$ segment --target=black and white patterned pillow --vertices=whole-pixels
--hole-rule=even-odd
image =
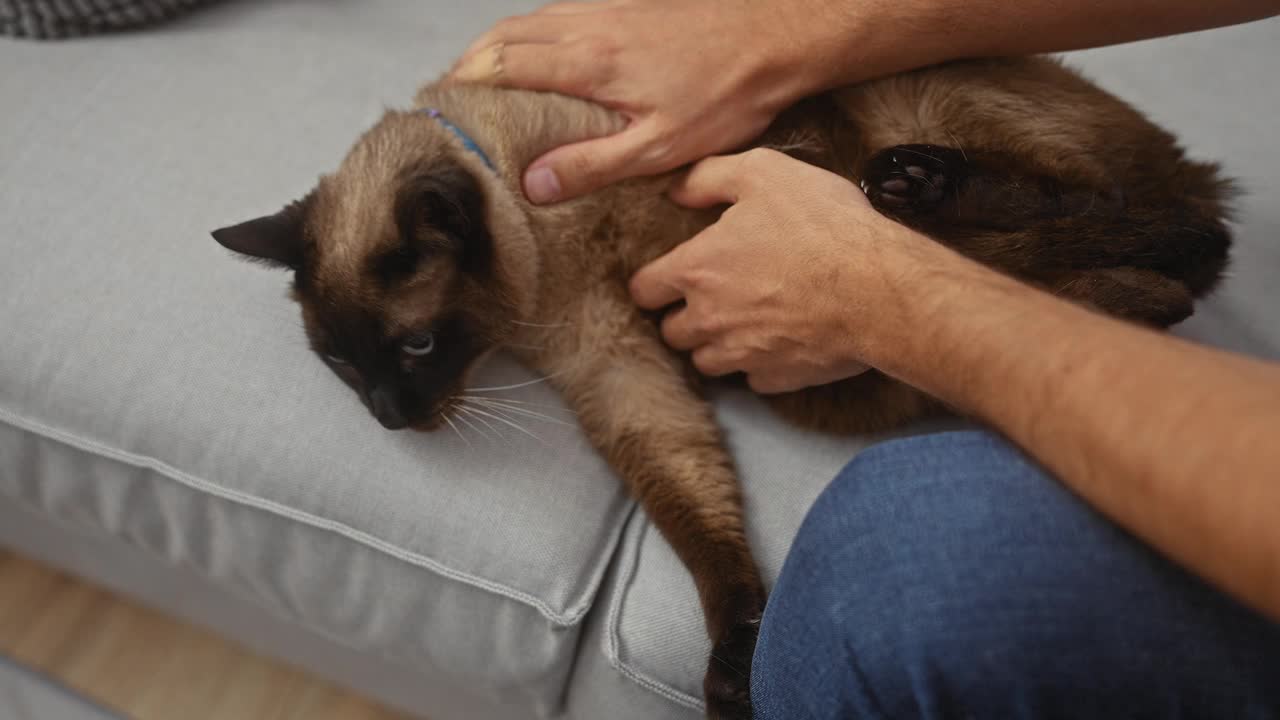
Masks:
[[[41,39],[53,39],[83,36],[132,28],[172,18],[214,0],[0,0],[0,34]]]

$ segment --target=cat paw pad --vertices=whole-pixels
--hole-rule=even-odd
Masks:
[[[930,145],[916,144],[895,146],[878,152],[867,164],[860,185],[875,207],[894,214],[924,214],[937,208],[955,188],[965,165],[962,153],[954,149]]]

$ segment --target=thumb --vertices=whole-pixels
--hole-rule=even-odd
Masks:
[[[529,200],[535,204],[548,204],[576,198],[623,179],[653,173],[661,170],[641,161],[649,141],[649,134],[638,124],[613,135],[563,146],[546,153],[531,164],[524,174],[524,190]]]

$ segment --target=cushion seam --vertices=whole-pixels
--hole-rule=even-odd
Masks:
[[[179,470],[156,458],[118,450],[17,415],[0,407],[0,421],[15,428],[108,460],[151,471],[200,493],[259,510],[321,530],[332,532],[384,554],[452,580],[531,606],[557,626],[568,627],[578,624],[591,603],[581,598],[564,613],[556,612],[544,601],[528,593],[454,569],[436,560],[408,550],[342,523],[289,507],[281,503],[222,486]]]
[[[48,513],[44,508],[27,502],[22,498],[8,497],[21,511],[36,514],[62,531],[93,537],[101,542],[114,544],[128,552],[132,552],[163,565],[170,570],[192,574],[271,616],[273,621],[290,624],[296,629],[311,633],[351,651],[371,655],[379,659],[417,668],[430,669],[422,663],[403,660],[396,655],[376,646],[354,642],[345,636],[327,629],[302,617],[275,603],[238,585],[219,582],[194,565],[174,561],[159,553],[126,537],[119,536],[100,526],[82,524],[70,519]],[[145,606],[145,600],[138,600]]]
[[[608,642],[607,651],[610,662],[622,675],[644,688],[676,703],[702,712],[706,709],[703,701],[664,682],[644,674],[625,662],[621,655],[621,639],[620,626],[623,601],[628,594],[627,590],[639,565],[639,558],[645,535],[651,527],[645,513],[636,513],[633,517],[641,523],[636,534],[635,547],[619,575],[619,586],[611,601],[608,619]]]

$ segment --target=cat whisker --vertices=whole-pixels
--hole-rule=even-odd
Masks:
[[[508,424],[513,423],[518,423],[526,416],[514,413],[512,408],[502,407],[491,405],[485,405],[485,410],[492,412],[494,417],[508,421]],[[544,418],[528,418],[533,419],[541,420]],[[480,412],[480,411],[473,407],[473,410]],[[561,424],[568,424],[562,422]]]
[[[458,396],[473,402],[478,402],[484,404],[492,404],[515,407],[526,408],[537,408],[560,409],[567,411],[567,409],[555,404],[545,403],[538,403],[485,395],[479,395],[475,396]]]
[[[711,657],[719,662],[740,676],[746,678],[747,676],[735,665],[726,659],[714,653],[711,653]]]
[[[521,383],[502,386],[498,386],[475,388],[466,388],[466,392],[491,392],[518,389],[538,384],[549,380],[563,374],[568,370],[562,370],[562,371],[541,377],[537,379]]]
[[[538,379],[522,383],[502,386],[497,386],[474,388],[466,388],[470,392],[492,392],[505,390],[518,389],[541,383],[546,381],[549,377],[543,377]]]
[[[463,435],[457,426],[447,415],[442,415],[444,419],[461,439],[466,442],[469,447],[473,447],[471,442]]]
[[[544,440],[521,425],[507,418],[482,410],[474,408],[470,408],[472,412],[501,422],[525,434],[543,444],[546,444]]]
[[[956,147],[961,153],[964,160],[968,162],[967,154],[956,135],[948,129],[947,130],[948,134],[955,143]]]
[[[568,422],[542,413],[522,408],[494,402],[485,402],[477,401],[487,408],[497,411],[502,410],[517,415],[545,421],[570,427],[578,427],[575,423]]]
[[[942,163],[941,159],[924,152],[905,147],[901,146],[894,148],[893,152],[905,152],[931,159],[937,162]]]
[[[470,428],[476,431],[476,433],[487,441],[493,440],[476,425],[462,415],[456,416],[458,421],[466,424]],[[458,407],[459,410],[465,411],[466,408]]]
[[[485,419],[475,414],[472,408],[465,405],[460,405],[459,409],[471,416],[476,420],[492,431],[499,438],[505,441],[506,437],[494,426]]]
[[[926,183],[931,187],[935,187],[934,183],[929,178],[900,171],[891,172],[891,175],[900,176],[909,179],[920,181]]]
[[[553,403],[542,403],[519,400],[508,398],[485,396],[470,396],[462,395],[457,398],[464,400],[498,401],[502,403],[542,408],[573,414],[578,414],[574,410],[567,408],[562,405]]]
[[[480,407],[501,417],[513,422],[520,422],[522,416],[515,413],[515,408],[488,403],[484,403],[478,407],[473,405],[472,409],[478,411]]]
[[[541,346],[526,345],[511,343],[504,343],[502,347],[535,351],[544,351],[548,348]]]

